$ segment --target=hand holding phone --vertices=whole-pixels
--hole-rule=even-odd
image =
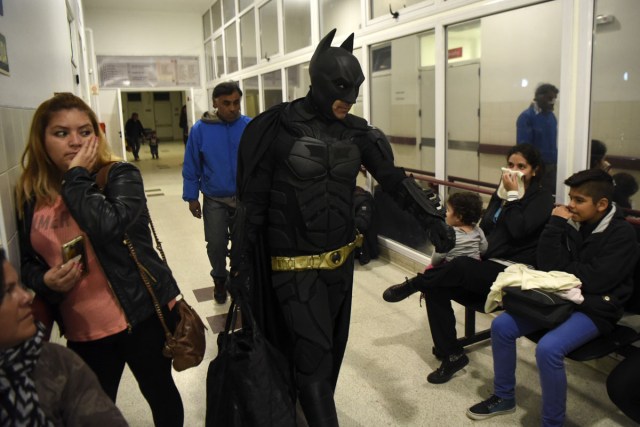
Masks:
[[[62,258],[64,263],[75,262],[80,262],[82,266],[82,270],[85,275],[88,271],[88,267],[86,254],[85,241],[83,236],[79,236],[66,243],[62,244]]]

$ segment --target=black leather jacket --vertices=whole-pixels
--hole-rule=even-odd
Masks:
[[[129,235],[140,261],[156,280],[152,285],[160,304],[164,306],[180,293],[170,270],[162,261],[154,248],[149,226],[143,182],[139,170],[129,163],[117,163],[110,169],[106,189],[101,193],[95,182],[95,175],[78,166],[64,173],[61,195],[72,216],[79,226],[87,235],[111,287],[125,314],[129,328],[133,327],[155,313],[153,305],[135,264],[123,242],[125,232]],[[50,289],[44,283],[44,275],[50,268],[33,248],[30,239],[31,224],[36,200],[30,200],[24,206],[24,216],[19,225],[21,256],[21,270],[23,282],[51,305],[62,301],[65,295]]]

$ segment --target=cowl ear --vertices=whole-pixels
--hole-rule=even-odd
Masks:
[[[346,50],[351,53],[353,52],[353,45],[354,37],[354,33],[351,33],[349,37],[342,43],[340,47]]]
[[[334,37],[336,32],[335,28],[329,32],[319,43],[315,51],[314,55],[322,52],[330,48]]]

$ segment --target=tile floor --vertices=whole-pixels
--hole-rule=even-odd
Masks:
[[[535,364],[533,343],[524,340],[519,344],[517,407],[516,413],[483,421],[471,421],[465,415],[466,408],[489,396],[492,390],[492,364],[491,349],[488,342],[477,344],[469,348],[470,365],[459,375],[446,384],[436,386],[426,382],[426,375],[440,365],[431,354],[432,345],[424,307],[420,307],[417,294],[398,304],[386,304],[381,297],[383,290],[391,284],[399,282],[412,273],[379,259],[365,266],[356,266],[350,339],[335,396],[340,423],[342,427],[409,426],[540,426],[540,389]],[[185,426],[203,426],[205,410],[205,380],[208,364],[216,355],[215,335],[220,328],[229,303],[221,306],[212,302],[212,287],[201,222],[190,215],[186,203],[181,200],[182,183],[181,168],[183,144],[177,143],[160,143],[160,160],[151,160],[147,145],[141,147],[141,161],[136,164],[142,171],[148,196],[148,204],[169,262],[187,300],[201,315],[209,320],[208,345],[205,360],[200,366],[174,375],[185,406]],[[633,425],[607,398],[604,382],[607,375],[589,365],[567,361],[569,380],[567,426],[629,426]],[[150,413],[131,374],[126,370],[120,389],[117,404],[133,427],[152,426]],[[491,316],[480,315],[478,321],[481,327],[488,327]]]

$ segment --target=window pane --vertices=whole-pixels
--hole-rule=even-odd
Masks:
[[[216,78],[218,78],[225,74],[224,67],[224,57],[223,52],[222,37],[220,36],[214,40],[214,45],[216,61]]]
[[[283,0],[284,13],[285,53],[289,53],[310,45],[311,41],[310,2],[291,0]]]
[[[361,15],[360,6],[360,0],[320,0],[320,7],[321,37],[336,27],[339,34],[349,34],[361,28],[361,24],[360,19]]]
[[[253,0],[239,0],[239,10],[242,11],[248,7],[253,4]]]
[[[260,8],[260,16],[259,14],[260,26],[261,54],[261,58],[268,58],[279,53],[278,31],[276,31],[278,23],[277,14],[277,4],[275,0],[271,0]]]
[[[277,104],[282,102],[282,87],[281,74],[280,69],[272,72],[268,73],[262,75],[262,79],[264,96],[264,100],[265,110]]]
[[[375,18],[391,14],[390,13],[390,7],[393,12],[397,12],[402,13],[402,9],[409,6],[423,2],[428,3],[433,3],[433,0],[424,1],[426,0],[370,0],[371,10],[372,15],[371,18]]]
[[[371,95],[371,124],[384,132],[392,147],[396,165],[413,169],[422,169],[418,133],[420,100],[419,35],[413,34],[376,45],[371,47],[372,58],[371,67],[376,69],[370,73]],[[376,190],[374,196],[380,212],[380,234],[420,251],[428,252],[428,241],[426,235],[412,216],[397,210],[389,194]]]
[[[241,49],[242,67],[245,68],[257,64],[256,40],[255,19],[254,11],[252,8],[250,11],[242,16],[240,21],[241,41]]]
[[[420,100],[419,104],[420,112],[420,138],[419,142],[420,146],[420,169],[429,173],[435,174],[435,66],[435,33],[431,31],[419,36],[420,68],[419,74]]]
[[[390,58],[390,68],[382,67],[381,71],[371,72],[371,117],[372,125],[381,129],[387,136],[392,146],[397,165],[416,169],[420,169],[416,132],[418,116],[418,105],[419,101],[418,92],[419,85],[418,76],[418,48],[419,37],[414,34],[371,47],[372,53],[380,49],[385,50],[390,47],[390,54],[381,55]]]
[[[391,69],[391,44],[383,44],[385,45],[378,46],[372,49],[372,72],[382,71]]]
[[[286,68],[287,88],[287,100],[290,101],[306,96],[310,86],[309,67],[309,62],[305,62],[305,63]]]
[[[206,78],[207,81],[213,80],[215,75],[214,72],[213,54],[211,41],[206,42],[204,47],[205,51],[205,56]]]
[[[600,140],[607,146],[606,159],[612,165],[611,173],[615,175],[620,173],[625,174],[616,176],[616,193],[627,186],[625,182],[635,178],[636,182],[640,182],[640,89],[638,82],[639,71],[640,46],[637,42],[640,31],[640,18],[637,0],[597,0],[593,50],[591,125],[591,138]],[[636,210],[640,209],[640,193],[636,192],[631,198],[631,207]],[[614,195],[614,200],[623,206],[627,205],[626,197],[618,198]]]
[[[225,34],[225,43],[226,72],[228,73],[232,73],[238,70],[238,56],[237,47],[236,26],[235,22],[225,28],[224,32]]]
[[[211,27],[210,12],[208,9],[207,12],[203,15],[202,19],[203,23],[203,38],[206,39],[211,36]]]
[[[221,1],[222,0],[216,0],[211,8],[212,17],[213,25],[213,30],[214,32],[218,30],[222,25]]]
[[[505,153],[518,142],[516,123],[521,113],[529,109],[537,86],[542,83],[550,83],[558,86],[560,79],[560,57],[562,18],[561,1],[553,1],[493,15],[447,28],[448,66],[446,72],[447,178],[458,177],[490,183],[497,186],[500,178],[500,168],[506,164]],[[539,140],[535,137],[532,144],[539,145]],[[562,87],[558,100],[562,102]],[[527,52],[521,55],[513,52]],[[557,145],[557,141],[553,141],[552,146]]]
[[[235,0],[223,0],[223,2],[224,22],[227,23],[231,21],[235,16],[236,15],[235,6]]]
[[[361,85],[357,99],[350,112],[351,114],[362,117],[364,109],[363,108],[363,97],[362,95],[363,89],[362,85]],[[353,54],[358,60],[361,65],[362,63],[362,48],[357,48],[359,49],[354,49]],[[364,69],[363,72],[364,74]]]
[[[250,117],[256,117],[259,113],[259,84],[258,75],[250,78],[245,79],[242,81],[243,87],[243,95],[245,103],[245,114]]]

